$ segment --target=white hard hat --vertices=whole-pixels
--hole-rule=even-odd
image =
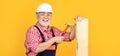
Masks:
[[[47,3],[43,3],[39,5],[36,11],[37,13],[40,12],[53,12],[52,9],[51,5]]]

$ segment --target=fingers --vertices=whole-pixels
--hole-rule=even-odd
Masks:
[[[63,36],[58,37],[60,38],[59,41],[62,42],[64,38]]]
[[[83,20],[85,18],[82,16],[77,16],[73,19],[77,22],[78,21],[79,22]]]
[[[83,16],[79,16],[77,20],[80,21],[81,21],[85,18]]]
[[[59,36],[55,37],[55,42],[57,43],[61,43],[63,41],[64,37],[62,36]]]
[[[64,38],[62,35],[61,37],[62,41]]]

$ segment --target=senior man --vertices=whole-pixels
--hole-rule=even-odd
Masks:
[[[51,5],[47,3],[43,3],[39,5],[36,11],[36,15],[37,19],[38,20],[36,24],[32,26],[27,30],[25,43],[26,53],[27,56],[55,56],[57,48],[57,45],[63,41],[70,41],[74,39],[75,33],[75,25],[73,26],[71,32],[65,32],[65,33],[59,29],[53,26],[51,26],[49,25],[51,21],[53,11],[51,6],[49,6]],[[84,18],[82,17],[80,17],[78,15],[75,19],[76,21],[80,21]]]

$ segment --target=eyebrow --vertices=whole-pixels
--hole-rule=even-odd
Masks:
[[[47,12],[51,14],[53,13],[51,12]]]

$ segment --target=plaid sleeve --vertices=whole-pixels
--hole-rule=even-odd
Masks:
[[[39,35],[39,33],[35,27],[30,27],[27,32],[26,35],[26,47],[31,50],[31,51],[36,53],[36,49],[39,43],[42,41]]]

